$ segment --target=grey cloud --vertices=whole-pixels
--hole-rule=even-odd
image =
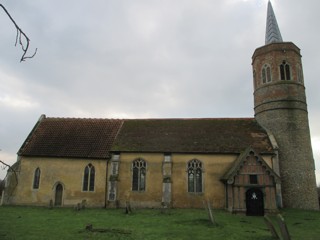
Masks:
[[[253,107],[251,57],[255,48],[264,44],[266,5],[263,1],[242,1],[238,0],[200,1],[186,0],[168,1],[131,0],[87,1],[25,1],[3,1],[31,40],[31,48],[39,48],[36,57],[21,64],[17,61],[21,53],[20,49],[14,47],[15,31],[10,24],[1,22],[0,71],[18,80],[17,89],[24,98],[36,103],[32,108],[13,108],[0,106],[1,139],[9,139],[0,143],[0,148],[14,156],[41,113],[58,117],[244,117],[253,117]],[[281,2],[273,2],[279,25],[284,39],[295,42],[302,50],[306,86],[307,90],[312,136],[320,136],[320,130],[317,124],[319,116],[319,84],[317,80],[317,67],[320,63],[320,54],[317,50],[320,35],[317,30],[319,1],[311,0],[306,4],[297,0],[285,0]],[[0,79],[3,91],[0,96],[14,92],[15,87],[5,88],[7,79]],[[0,20],[7,18],[0,14]]]

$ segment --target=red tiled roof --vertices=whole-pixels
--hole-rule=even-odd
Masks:
[[[112,148],[112,151],[141,152],[165,152],[198,153],[239,153],[248,147],[252,147],[259,152],[272,152],[272,147],[266,132],[257,122],[254,118],[237,118],[215,119],[147,119],[125,120],[117,138]]]
[[[110,152],[150,152],[195,153],[240,153],[248,147],[251,147],[257,151],[263,153],[268,153],[272,152],[272,147],[266,132],[257,122],[254,118],[206,119],[133,119],[129,120],[97,119],[55,118],[50,118],[42,117],[32,131],[17,154],[24,156],[63,157],[88,158],[108,158]]]
[[[99,158],[107,158],[112,145],[117,134],[122,124],[123,120],[105,119],[87,119],[65,118],[50,118],[42,117],[39,121],[22,146],[18,153],[19,155],[30,156],[64,157]]]

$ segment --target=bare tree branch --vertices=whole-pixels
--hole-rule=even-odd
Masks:
[[[1,163],[7,167],[10,169],[8,170],[10,170],[14,173],[15,177],[16,183],[18,182],[17,173],[16,175],[16,170],[12,168],[12,167],[1,160],[0,159],[0,163]]]
[[[0,6],[4,11],[15,26],[17,31],[15,45],[16,46],[18,42],[22,49],[23,53],[22,58],[21,56],[20,62],[24,61],[29,58],[33,58],[35,56],[37,52],[37,48],[36,48],[34,53],[30,56],[26,56],[27,52],[29,48],[30,40],[27,36],[22,30],[16,23],[4,6],[1,3]]]

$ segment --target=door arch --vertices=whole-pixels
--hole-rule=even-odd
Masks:
[[[258,188],[251,188],[247,190],[246,195],[246,215],[251,216],[263,216],[264,214],[264,203],[263,192]]]
[[[62,200],[63,192],[63,188],[62,184],[58,183],[55,188],[55,200],[54,205],[57,206],[62,206]]]

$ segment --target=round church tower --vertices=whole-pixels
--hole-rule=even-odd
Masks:
[[[254,102],[255,118],[259,123],[273,134],[278,144],[279,162],[283,203],[284,207],[292,208],[313,209],[319,209],[316,187],[315,168],[312,151],[305,91],[300,50],[296,45],[290,42],[283,42],[270,1],[269,0],[268,7],[266,37],[265,46],[256,49],[253,55],[252,60],[254,79]]]

